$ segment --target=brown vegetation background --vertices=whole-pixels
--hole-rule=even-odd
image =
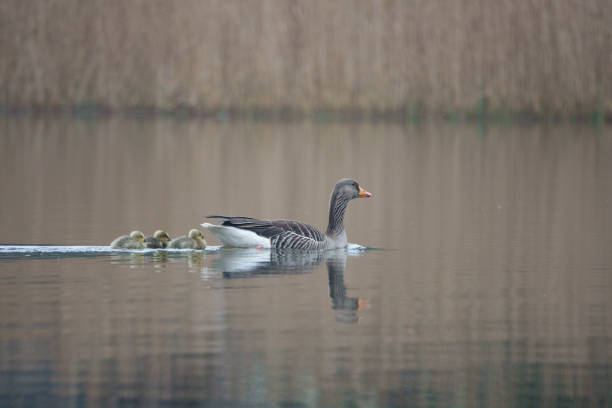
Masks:
[[[183,108],[206,112],[221,109],[312,112],[321,109],[341,110],[451,113],[481,109],[540,114],[570,114],[594,112],[612,113],[612,2],[608,0],[528,0],[506,1],[470,0],[447,1],[435,0],[390,1],[316,0],[290,1],[113,0],[97,1],[69,0],[7,0],[0,2],[0,103],[3,107],[68,108],[91,106],[113,109],[141,107],[161,110]]]

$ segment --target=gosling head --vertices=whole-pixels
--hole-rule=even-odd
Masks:
[[[162,242],[167,244],[171,239],[167,233],[165,231],[161,230],[158,230],[154,233],[154,237]]]
[[[138,231],[133,231],[132,233],[131,231],[130,237],[135,240],[142,244],[144,244],[144,235],[142,232]]]
[[[196,240],[202,240],[203,238],[202,232],[197,229],[191,229],[188,234],[189,238]]]

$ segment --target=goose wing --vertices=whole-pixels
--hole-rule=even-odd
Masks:
[[[206,218],[213,218],[222,220],[221,225],[247,230],[251,231],[260,236],[270,239],[271,246],[280,249],[309,249],[322,248],[326,242],[325,235],[315,227],[298,221],[284,220],[264,220],[248,217],[238,217],[213,215]]]
[[[271,242],[271,247],[278,249],[295,249],[306,250],[325,249],[326,243],[324,240],[318,241],[310,237],[298,234],[292,231],[285,231],[280,234],[270,238]]]

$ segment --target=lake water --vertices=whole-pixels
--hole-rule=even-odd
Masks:
[[[0,127],[0,406],[80,407],[85,406],[322,407],[473,407],[612,406],[612,130],[577,126],[491,126],[432,124],[427,125],[276,123],[115,119],[97,120],[3,118]],[[355,177],[374,198],[350,202],[346,220],[349,241],[371,249],[305,254],[244,250],[113,252],[104,247],[115,237],[137,228],[149,235],[160,227],[174,236],[183,235],[213,213],[302,220],[325,229],[330,187],[341,177]],[[17,252],[6,249],[11,245],[96,246],[87,250],[42,249]],[[205,235],[211,245],[220,245],[211,235]]]

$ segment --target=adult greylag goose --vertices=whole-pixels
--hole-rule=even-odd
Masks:
[[[129,236],[125,235],[117,238],[111,242],[110,246],[114,249],[143,249],[146,247],[144,241],[144,236],[142,232],[138,231],[133,231]]]
[[[143,240],[147,248],[167,248],[168,243],[171,239],[165,231],[161,230],[157,230],[152,237],[148,237]]]
[[[197,229],[190,229],[188,236],[182,236],[174,239],[168,244],[168,248],[181,249],[193,249],[202,250],[206,248],[206,243],[201,232]]]
[[[337,182],[332,190],[329,207],[329,220],[325,234],[312,226],[298,221],[280,220],[264,220],[247,217],[238,217],[213,215],[206,218],[222,219],[221,225],[206,223],[200,224],[215,235],[225,246],[236,247],[258,247],[280,249],[294,249],[313,250],[343,248],[347,246],[347,239],[344,224],[344,216],[348,202],[355,198],[371,197],[370,193],[361,188],[355,180],[349,179],[342,179]]]

